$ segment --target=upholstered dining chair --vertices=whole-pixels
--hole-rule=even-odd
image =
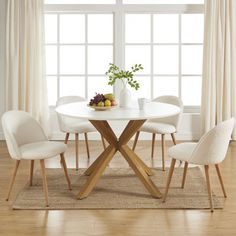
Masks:
[[[43,187],[45,196],[46,206],[49,206],[48,197],[48,190],[47,181],[45,173],[45,162],[44,160],[55,156],[60,154],[61,162],[64,169],[65,174],[69,189],[71,190],[71,185],[67,170],[66,161],[65,163],[64,153],[66,149],[66,145],[60,142],[50,141],[47,138],[42,128],[37,121],[26,112],[22,111],[12,110],[14,111],[9,111],[3,114],[2,119],[2,125],[4,134],[9,152],[11,157],[16,160],[16,162],[11,181],[9,187],[8,194],[6,200],[8,200],[13,186],[19,165],[21,160],[31,160],[30,171],[30,186],[32,186],[33,182],[34,160],[40,160],[41,171],[43,182]]]
[[[163,198],[163,202],[165,201],[167,196],[170,184],[174,170],[176,160],[185,161],[182,183],[181,187],[184,188],[187,171],[188,165],[189,164],[203,165],[205,169],[206,180],[210,204],[211,211],[213,212],[214,209],[213,204],[209,173],[209,165],[214,164],[219,178],[224,197],[226,197],[226,192],[224,186],[222,177],[220,171],[219,165],[225,158],[228,148],[229,143],[234,126],[234,117],[219,124],[202,136],[198,143],[182,143],[170,148],[168,152],[170,158],[172,159],[167,181],[165,193]]]
[[[76,163],[76,170],[80,169],[79,168],[79,147],[78,149],[79,134],[84,134],[87,153],[88,159],[90,158],[89,146],[88,141],[88,137],[87,133],[92,132],[98,132],[95,128],[89,121],[81,119],[68,117],[61,115],[57,113],[59,124],[60,131],[66,133],[65,138],[65,144],[67,144],[69,137],[69,136],[72,132],[75,136],[75,143]],[[71,103],[77,102],[81,102],[86,101],[83,97],[77,96],[65,96],[58,99],[56,106],[59,106]],[[101,135],[102,143],[105,150],[105,146],[106,147],[104,138]]]
[[[172,138],[174,145],[176,145],[175,133],[178,131],[181,116],[183,109],[183,104],[180,98],[179,98],[175,96],[161,96],[152,100],[153,102],[157,102],[166,103],[178,106],[180,109],[180,113],[176,115],[164,118],[154,119],[149,120],[145,123],[143,125],[136,134],[133,146],[133,150],[135,150],[139,135],[141,131],[144,132],[152,133],[152,143],[151,156],[153,159],[154,155],[154,147],[156,134],[161,134],[162,158],[162,169],[164,172],[165,168],[165,134],[170,134]]]

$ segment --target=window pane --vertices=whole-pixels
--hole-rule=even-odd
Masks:
[[[153,94],[154,98],[160,96],[165,95],[169,95],[178,96],[178,77],[174,76],[157,76],[159,77],[154,77],[153,82]]]
[[[91,74],[105,74],[106,70],[107,71],[109,64],[113,62],[113,47],[111,46],[88,46],[88,73]]]
[[[196,45],[194,46],[182,46],[182,74],[202,74],[202,60],[203,47],[200,45]]]
[[[140,84],[140,88],[137,90],[134,89],[129,86],[128,85],[128,89],[130,89],[132,96],[132,100],[135,100],[139,98],[146,98],[150,99],[151,97],[151,81],[150,77],[146,76],[135,76],[134,79]]]
[[[204,25],[204,15],[202,14],[183,14],[181,20],[182,18],[182,42],[185,43],[203,43]]]
[[[84,43],[85,41],[85,16],[81,14],[62,14],[64,15],[60,15],[60,43]]]
[[[45,43],[57,43],[57,15],[55,14],[45,14]]]
[[[47,76],[47,84],[48,98],[48,102],[49,106],[52,106],[56,104],[57,98],[57,77],[55,76]]]
[[[126,37],[125,42],[128,43],[150,43],[150,14],[126,14],[125,21],[125,35]]]
[[[84,46],[60,46],[60,73],[63,74],[84,74],[85,72],[85,51]]]
[[[126,4],[204,4],[204,0],[123,0],[123,3]]]
[[[65,76],[61,76],[60,79],[60,97],[63,96],[74,96],[72,95],[78,96],[85,97],[85,78],[83,77],[70,76],[66,77]]]
[[[115,1],[117,0],[45,0],[45,4],[115,4]]]
[[[126,69],[129,70],[130,70],[131,66],[132,66],[135,64],[142,64],[144,68],[144,70],[142,70],[136,74],[146,74],[150,73],[150,66],[151,68],[150,59],[150,46],[126,46],[125,57],[125,61]]]
[[[113,86],[108,85],[108,77],[102,76],[96,76],[91,77],[88,77],[88,98],[90,99],[95,96],[95,93],[100,93],[104,94],[109,93],[113,93]]]
[[[201,100],[201,77],[193,76],[190,77],[184,76],[182,78],[182,98],[184,105],[188,105],[195,106],[197,105],[200,106]]]
[[[57,46],[46,46],[46,74],[57,74]]]
[[[153,19],[154,29],[153,28],[154,42],[157,43],[178,43],[179,39],[178,41],[179,35],[178,37],[179,32],[178,15],[174,14],[156,14]]]
[[[88,42],[91,43],[113,43],[113,15],[109,14],[91,14],[89,15],[88,16]]]
[[[174,46],[170,45],[172,46],[154,46],[154,73],[157,74],[178,74],[178,46]]]

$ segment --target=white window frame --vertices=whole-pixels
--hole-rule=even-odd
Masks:
[[[55,13],[53,14],[60,13],[67,14],[71,13],[92,14],[113,14],[113,34],[113,59],[115,64],[123,68],[125,67],[125,14],[129,13],[138,14],[136,13],[161,14],[179,14],[179,18],[181,14],[204,14],[204,4],[123,4],[121,0],[116,0],[116,4],[45,4],[44,9],[46,14]],[[184,112],[195,113],[199,113],[201,107],[197,106],[185,106]],[[122,84],[117,82],[114,88],[114,92],[117,96],[119,94],[122,88]],[[181,45],[198,45],[197,43],[189,44],[185,43],[181,43]],[[181,76],[181,70],[179,70],[179,76]],[[84,80],[87,87],[87,80],[87,79]],[[181,66],[181,59],[178,65]],[[182,81],[179,78],[179,84]],[[181,89],[181,83],[178,88]],[[86,97],[87,95],[87,88],[86,86]],[[165,45],[163,44],[154,44],[157,45]],[[192,76],[190,75],[183,75],[186,76]],[[146,44],[150,46],[150,43]],[[154,74],[151,75],[153,78]],[[180,31],[179,35],[182,33]],[[58,90],[60,89],[58,85]],[[181,21],[178,22],[181,24]],[[181,91],[178,92],[181,94]],[[181,49],[179,52],[181,53]],[[59,53],[57,56],[59,57]]]

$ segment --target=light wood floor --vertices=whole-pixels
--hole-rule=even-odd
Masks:
[[[223,176],[228,196],[225,202],[225,206],[223,210],[217,210],[213,213],[208,210],[103,210],[80,210],[50,211],[22,210],[11,210],[10,206],[18,193],[28,180],[29,174],[29,162],[25,162],[21,163],[14,188],[9,202],[4,201],[13,165],[13,160],[9,158],[5,143],[0,142],[0,235],[5,236],[10,235],[25,236],[29,235],[34,236],[42,236],[46,235],[50,236],[85,235],[108,235],[140,236],[151,235],[186,235],[221,236],[236,235],[236,142],[231,142],[227,157],[221,166]],[[153,162],[150,157],[150,148],[151,142],[145,141],[140,141],[137,146],[136,151],[149,166],[160,166],[161,155],[160,144],[158,144]],[[84,142],[80,141],[80,167],[85,167],[92,162],[102,149],[102,144],[98,141],[90,141],[91,157],[90,163],[87,159]],[[75,166],[73,143],[71,141],[66,156],[68,167],[71,168]],[[212,167],[211,174],[212,186],[214,191],[218,194],[222,194],[215,171]],[[111,163],[109,167],[128,167],[124,160],[118,154]],[[55,158],[46,162],[46,167],[60,167],[59,158]],[[50,187],[49,189],[49,202],[50,200]]]

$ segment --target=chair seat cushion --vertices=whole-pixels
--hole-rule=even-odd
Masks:
[[[21,155],[22,155],[21,158],[24,159],[31,159],[29,160],[36,159],[44,159],[52,157],[64,152],[65,152],[67,146],[63,143],[62,142],[48,141],[41,141],[43,142],[28,143],[30,144],[23,145],[20,147]]]
[[[78,121],[80,122],[73,122],[69,123],[69,121],[63,129],[64,132],[73,133],[82,133],[95,132],[96,130],[96,128],[89,122],[84,122]]]
[[[166,134],[175,133],[176,131],[176,130],[175,126],[169,124],[153,122],[147,122],[145,123],[144,123],[142,127],[141,126],[140,131],[152,133]]]
[[[192,154],[194,150],[197,145],[197,143],[194,143],[190,142],[188,143],[184,143],[178,144],[170,148],[169,147],[168,154],[170,158],[172,158],[183,161],[186,161],[191,163],[190,159]]]

